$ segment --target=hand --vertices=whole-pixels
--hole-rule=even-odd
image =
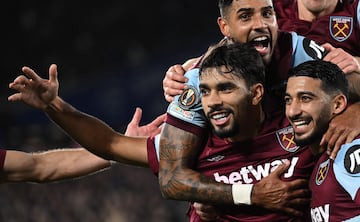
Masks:
[[[217,217],[218,217],[218,213],[216,209],[212,205],[208,205],[200,203],[195,202],[193,205],[194,208],[197,215],[199,215],[200,219],[203,221],[216,221]]]
[[[326,43],[322,45],[328,52],[328,54],[323,58],[325,59],[322,60],[331,62],[339,66],[340,69],[346,74],[354,72],[356,72],[360,73],[360,65],[358,60],[353,56],[346,52],[341,48],[336,48],[331,45],[332,44]]]
[[[174,96],[181,94],[185,87],[186,87],[185,83],[187,82],[187,78],[184,75],[186,71],[185,70],[181,65],[175,65],[170,67],[166,73],[165,77],[163,80],[163,86],[164,94],[166,101],[171,102],[174,100]]]
[[[330,156],[331,159],[335,159],[336,155],[342,144],[349,143],[353,141],[360,133],[360,103],[355,103],[348,107],[344,112],[339,115],[335,116],[331,121],[328,129],[321,139],[320,145],[323,146],[327,145],[327,152]]]
[[[13,89],[19,92],[8,97],[8,101],[21,101],[30,106],[34,108],[42,109],[42,110],[46,109],[51,102],[58,96],[59,83],[57,77],[57,66],[53,63],[49,68],[49,79],[43,79],[36,74],[31,68],[25,66],[21,69],[25,75],[21,75],[16,78],[13,82],[9,84],[9,88]]]
[[[281,175],[287,171],[290,165],[289,161],[285,161],[287,162],[281,165],[273,172],[266,177],[261,180],[256,184],[254,184],[252,193],[251,198],[252,204],[271,210],[284,212],[290,215],[298,217],[298,216],[302,216],[303,212],[301,208],[307,205],[310,201],[310,197],[308,187],[308,181],[304,179],[299,179],[287,182],[280,179]]]
[[[141,120],[142,114],[142,109],[137,107],[135,112],[131,121],[127,126],[127,128],[125,134],[127,136],[154,136],[160,133],[161,131],[162,125],[165,119],[166,114],[163,114],[159,116],[154,120],[150,123],[146,125],[140,127],[139,124]]]

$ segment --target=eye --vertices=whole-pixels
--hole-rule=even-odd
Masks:
[[[284,101],[286,105],[290,105],[292,101],[291,97],[289,96],[285,96],[284,99]]]
[[[301,96],[300,100],[301,98],[301,102],[306,103],[310,102],[312,99],[310,96],[302,95],[304,96]]]
[[[271,9],[267,9],[263,11],[263,17],[268,18],[272,17],[274,14],[273,10]]]
[[[203,96],[205,96],[209,94],[209,90],[204,88],[200,88],[200,94]]]
[[[251,17],[249,13],[242,13],[239,15],[239,19],[242,21],[246,21],[250,20],[250,16]]]

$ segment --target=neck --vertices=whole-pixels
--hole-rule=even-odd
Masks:
[[[298,8],[298,15],[300,20],[303,20],[311,22],[321,17],[332,13],[335,9],[337,5],[337,0],[332,1],[328,6],[324,6],[324,8],[317,10],[312,11],[307,8],[303,3],[302,0],[298,0],[297,2]]]
[[[326,149],[326,148],[327,147],[323,146],[318,145],[320,144],[320,141],[317,141],[315,142],[310,145],[309,144],[309,148],[313,155],[316,156],[323,153]]]
[[[229,138],[225,139],[231,142],[241,142],[254,139],[259,133],[262,127],[265,120],[265,114],[263,110],[262,109],[261,105],[257,105],[259,106],[253,107],[255,108],[248,113],[257,113],[253,115],[249,115],[248,123],[252,123],[250,124],[243,124],[247,126],[241,126],[244,130],[238,135],[234,137]],[[248,129],[248,126],[252,126],[250,127]],[[249,117],[253,116],[252,117],[252,118]]]

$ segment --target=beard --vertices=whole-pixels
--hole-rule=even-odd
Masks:
[[[295,143],[299,146],[304,146],[313,144],[319,142],[326,131],[327,131],[329,124],[330,117],[322,115],[323,116],[319,116],[319,119],[315,122],[317,122],[317,124],[312,133],[306,137],[302,138],[297,137],[295,133],[294,138]]]
[[[232,138],[239,134],[239,130],[240,132],[239,125],[234,123],[229,127],[224,128],[220,128],[216,129],[213,127],[214,134],[221,138]]]

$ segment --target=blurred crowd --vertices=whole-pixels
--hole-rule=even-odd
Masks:
[[[72,147],[77,145],[52,123],[39,111],[31,109],[22,104],[7,102],[7,97],[13,92],[8,89],[8,84],[20,73],[22,65],[27,65],[35,69],[42,77],[46,78],[49,65],[54,62],[58,65],[60,86],[60,96],[79,109],[100,118],[119,131],[123,133],[137,105],[143,108],[143,123],[147,123],[165,111],[167,104],[164,99],[161,84],[165,73],[169,66],[199,55],[206,50],[209,45],[219,40],[221,36],[216,25],[216,19],[218,15],[217,2],[184,0],[168,1],[108,1],[104,2],[80,1],[35,1],[15,0],[5,3],[0,14],[3,29],[2,38],[7,40],[2,48],[3,58],[1,67],[0,102],[0,147],[8,149],[18,149],[30,152],[61,147]],[[124,221],[186,221],[185,215],[187,203],[163,200],[159,191],[157,179],[150,170],[115,164],[112,169],[89,177],[63,182],[47,184],[0,184],[0,221],[12,222],[85,221],[119,222]]]
[[[1,184],[0,187],[0,221],[13,222],[73,222],[77,221],[96,222],[155,221],[159,222],[164,221],[187,221],[185,215],[188,203],[165,200],[161,197],[157,179],[148,168],[140,168],[119,164],[115,164],[109,169],[86,177],[58,182],[45,184],[25,183]],[[76,147],[77,145],[51,123],[46,127],[41,127],[33,126],[28,128],[27,134],[20,135],[11,135],[15,138],[23,139],[21,149],[31,152],[58,147]],[[13,133],[21,131],[18,129],[13,129]]]

